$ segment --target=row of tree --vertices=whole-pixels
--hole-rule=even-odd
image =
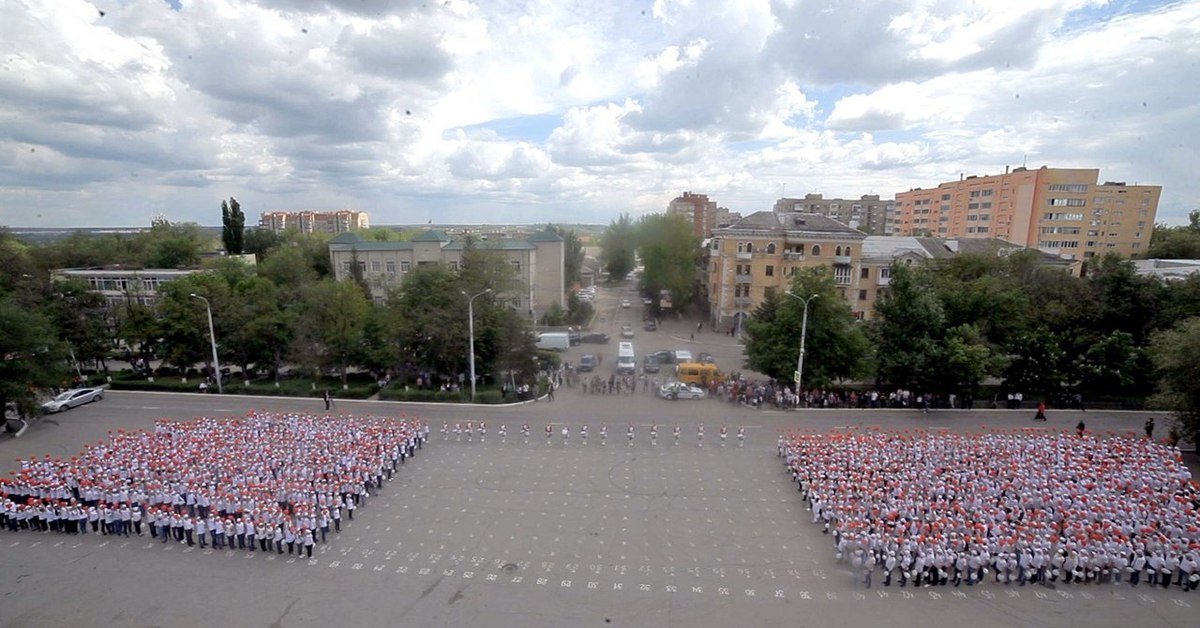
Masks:
[[[1087,399],[1127,400],[1153,398],[1151,402],[1186,413],[1200,407],[1200,334],[1186,336],[1200,324],[1200,276],[1173,282],[1138,275],[1131,262],[1110,255],[1086,263],[1082,278],[1042,264],[1035,251],[1003,257],[964,255],[914,266],[894,265],[890,285],[876,302],[874,319],[863,325],[856,322],[845,297],[826,268],[809,268],[792,279],[790,293],[800,296],[819,295],[810,302],[804,380],[806,388],[819,388],[860,381],[936,394],[977,397],[985,381],[997,381],[1001,392],[1019,391],[1027,397],[1059,401],[1078,395]],[[781,380],[792,380],[800,341],[803,304],[786,294],[774,294],[761,304],[747,324],[747,367]],[[1162,387],[1168,372],[1191,374],[1191,393]],[[1188,382],[1187,375],[1169,381]]]
[[[73,235],[58,241],[33,246],[0,229],[0,356],[0,406],[12,403],[31,413],[42,390],[61,384],[79,363],[105,370],[113,357],[150,364],[154,359],[181,371],[211,361],[205,308],[192,295],[204,296],[211,305],[221,363],[248,379],[298,372],[311,377],[334,374],[344,381],[351,370],[437,381],[457,381],[468,369],[468,295],[484,293],[474,301],[477,372],[491,381],[530,381],[539,365],[528,318],[502,305],[497,297],[518,287],[512,270],[495,252],[468,246],[457,272],[441,266],[417,266],[382,304],[373,303],[361,282],[335,282],[329,262],[328,235],[244,229],[240,206],[234,199],[221,203],[224,226],[219,240],[226,250],[257,254],[254,266],[231,257],[203,258],[202,253],[219,249],[217,235],[194,225],[173,225],[158,219],[151,229],[131,234]],[[80,282],[51,280],[52,270],[67,267],[195,267],[203,264],[206,269],[160,286],[155,302],[145,303],[134,287],[121,302],[112,304]],[[578,281],[583,249],[574,232],[555,227],[568,243],[568,281]],[[377,229],[364,234],[373,240],[400,239],[420,233]]]
[[[623,214],[607,227],[601,238],[601,261],[609,274],[610,281],[622,281],[633,271],[639,257],[643,267],[639,287],[643,295],[658,304],[658,297],[664,290],[671,295],[673,309],[684,309],[696,300],[696,283],[698,255],[704,252],[700,247],[700,241],[694,234],[693,225],[681,216],[666,214],[649,214],[635,221],[627,214]]]

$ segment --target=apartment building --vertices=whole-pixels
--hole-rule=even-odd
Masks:
[[[825,265],[832,266],[835,280],[847,301],[860,317],[864,315],[856,306],[859,260],[865,233],[818,213],[759,211],[746,216],[727,227],[714,229],[707,246],[709,256],[706,271],[707,296],[711,325],[721,330],[741,326],[759,304],[770,294],[787,290],[792,276],[802,268]]]
[[[329,242],[330,259],[336,280],[345,281],[352,278],[351,265],[356,261],[375,301],[382,302],[390,289],[400,286],[409,272],[419,266],[430,264],[442,264],[455,271],[461,266],[466,239],[453,239],[441,230],[427,230],[407,242],[380,242],[367,240],[354,233],[342,233]],[[477,249],[496,251],[514,270],[521,287],[509,293],[497,295],[500,300],[520,312],[540,317],[556,302],[565,308],[566,302],[564,287],[565,265],[565,241],[551,230],[543,230],[523,239],[478,239],[471,244]]]
[[[1000,175],[966,177],[958,181],[943,183],[932,189],[916,189],[896,194],[896,234],[958,238],[995,238],[1075,259],[1084,259],[1111,252],[1126,256],[1136,255],[1148,248],[1161,192],[1161,185],[1128,185],[1124,182],[1099,182],[1099,169],[1043,168],[1033,170],[1019,167]]]
[[[774,212],[800,212],[820,214],[872,235],[892,235],[895,201],[888,199],[881,199],[879,195],[863,195],[858,199],[825,199],[822,194],[809,193],[802,198],[780,198],[774,205]]]
[[[702,240],[710,237],[713,229],[717,226],[718,207],[716,202],[710,200],[705,194],[696,194],[689,191],[674,199],[668,204],[667,215],[680,215],[693,225],[693,234]],[[728,216],[728,209],[725,214]]]
[[[135,302],[148,306],[154,304],[158,299],[158,291],[162,285],[194,273],[203,271],[199,269],[133,269],[112,267],[114,268],[80,268],[60,269],[53,271],[51,275],[53,280],[75,280],[85,283],[91,291],[101,294],[111,307],[128,302]]]
[[[309,211],[287,212],[265,212],[260,215],[259,227],[278,233],[293,228],[305,233],[321,232],[328,233],[343,233],[369,229],[369,217],[366,212],[349,210],[340,210],[327,212]]]

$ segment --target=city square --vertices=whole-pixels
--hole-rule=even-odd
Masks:
[[[808,429],[826,430],[854,425],[977,431],[983,424],[1029,426],[1026,412],[807,411],[758,411],[713,400],[671,401],[646,396],[585,396],[566,388],[554,400],[503,408],[405,407],[433,427],[429,443],[326,544],[319,544],[313,558],[161,544],[147,537],[67,536],[26,532],[4,535],[5,625],[210,625],[213,621],[246,625],[317,625],[337,621],[357,625],[658,625],[721,626],[751,618],[762,623],[924,623],[930,615],[982,625],[1114,625],[1154,615],[1163,625],[1184,625],[1193,614],[1194,596],[1181,591],[1110,585],[933,588],[864,587],[851,565],[837,563],[831,538],[813,525],[792,479],[781,467],[776,448],[780,433],[801,423]],[[110,400],[40,424],[23,438],[4,445],[19,456],[66,455],[114,429],[148,428],[171,407],[171,416],[240,415],[260,408],[262,398],[113,393]],[[1097,412],[1086,417],[1095,430],[1137,430],[1141,415]],[[439,426],[472,419],[488,422],[487,441],[442,436]],[[339,403],[338,413],[380,415],[393,404],[348,401]],[[313,401],[271,400],[273,412],[320,413]],[[723,448],[717,435],[720,425],[747,430],[744,448],[731,436]],[[1070,430],[1076,417],[1054,415],[1046,430]],[[678,446],[668,437],[675,424],[684,426]],[[702,448],[695,433],[701,422],[708,428]],[[659,425],[660,438],[651,444],[649,426]],[[584,445],[579,433],[586,424],[592,437]],[[603,446],[598,436],[602,425],[611,433]],[[624,435],[630,423],[636,431],[631,445]],[[524,423],[531,425],[528,444],[520,431]]]

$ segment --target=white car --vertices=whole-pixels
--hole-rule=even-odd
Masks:
[[[629,339],[635,337],[635,333],[631,325],[623,325],[621,329],[621,337]]]
[[[631,307],[631,303],[629,299],[623,299],[621,302],[621,308],[627,309]]]
[[[94,388],[86,388],[74,389],[63,392],[51,400],[46,402],[41,405],[42,410],[48,413],[55,413],[92,402],[101,400],[103,398],[104,388],[98,387]]]
[[[659,396],[668,399],[700,399],[706,396],[705,391],[701,388],[677,381],[664,383],[659,389]]]
[[[675,363],[693,362],[693,357],[690,351],[684,350],[675,350],[674,353]]]

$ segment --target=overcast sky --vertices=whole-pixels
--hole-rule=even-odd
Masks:
[[[253,224],[261,211],[352,208],[370,212],[372,224],[585,222],[606,223],[624,210],[636,215],[659,211],[682,190],[701,192],[736,212],[768,210],[777,198],[815,192],[831,196],[884,195],[973,174],[997,174],[1009,165],[1101,168],[1101,179],[1163,185],[1158,220],[1179,224],[1200,202],[1200,3],[1076,0],[774,0],[580,0],[0,0],[0,226],[139,226],[161,212],[171,220],[220,224],[220,199],[235,195]]]

